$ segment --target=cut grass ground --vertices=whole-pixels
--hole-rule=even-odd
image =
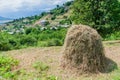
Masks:
[[[81,75],[77,76],[71,72],[65,71],[67,70],[62,70],[62,68],[60,67],[62,52],[61,54],[62,47],[47,47],[41,48],[35,47],[23,49],[18,50],[14,50],[5,52],[2,52],[2,54],[9,55],[20,61],[19,65],[15,70],[14,68],[13,72],[17,72],[17,76],[16,80],[48,80],[120,80],[120,48],[120,43],[108,44],[110,43],[104,43],[105,49],[105,55],[112,60],[117,63],[117,65],[118,69],[116,69],[109,73],[103,73],[91,75]],[[44,68],[45,68],[45,70],[41,71],[41,67]],[[38,67],[37,69],[32,65],[36,65]],[[41,66],[39,68],[39,64],[40,66],[42,62],[43,65]],[[41,62],[39,63],[37,64],[36,62]]]

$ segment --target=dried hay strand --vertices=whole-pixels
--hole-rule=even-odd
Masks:
[[[107,59],[106,58],[104,53],[104,49],[102,43],[101,37],[98,33],[97,31],[92,28],[88,26],[82,25],[75,25],[73,26],[68,30],[64,45],[63,50],[62,64],[61,64],[64,69],[68,69],[72,70],[74,69],[79,72],[82,73],[93,73],[104,72],[106,68]]]

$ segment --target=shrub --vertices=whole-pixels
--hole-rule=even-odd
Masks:
[[[17,45],[17,41],[14,39],[9,39],[9,44],[13,45],[11,46],[16,46]]]
[[[62,44],[61,40],[57,39],[51,39],[53,40],[49,40],[47,44],[47,46],[61,46]]]
[[[55,20],[56,18],[55,14],[54,16],[51,17],[51,20]]]
[[[120,40],[120,32],[118,31],[116,31],[110,34],[103,35],[103,40]]]
[[[61,21],[58,23],[63,25],[64,24],[72,24],[70,19],[66,19]]]
[[[43,41],[44,41],[49,39],[49,34],[41,33],[42,34],[38,35],[38,40]]]
[[[37,46],[37,44],[40,46],[44,47],[51,46],[61,46],[63,43],[65,36],[65,35],[67,31],[67,29],[65,28],[60,28],[57,30],[50,30],[50,29],[42,31],[39,31],[39,28],[28,28],[27,27],[26,32],[25,34],[17,34],[11,35],[7,33],[1,32],[0,35],[0,50],[3,51],[15,49],[18,49],[29,46]]]
[[[58,77],[57,77],[53,75],[52,76],[48,76],[47,79],[48,80],[58,80]]]
[[[11,38],[9,39],[8,39],[10,46],[11,44],[11,49],[20,49],[21,48],[20,43],[21,42],[17,39],[15,38]]]
[[[32,36],[28,35],[30,36],[25,36],[21,38],[20,43],[22,45],[30,46],[34,46],[37,45],[37,39]]]
[[[35,62],[33,65],[33,66],[35,69],[40,71],[41,73],[41,71],[45,71],[49,69],[49,66],[45,64],[42,62]]]
[[[119,24],[120,26],[120,13],[119,15],[120,11],[120,4],[119,0],[100,0],[96,2],[96,0],[74,0],[74,3],[72,7],[73,11],[71,14],[71,18],[74,23],[77,24],[81,24],[88,25],[98,30],[98,32],[104,35],[107,33],[111,33],[112,31],[120,29]]]
[[[10,78],[8,77],[13,78],[14,76],[15,75],[11,72],[13,67],[17,66],[18,64],[18,60],[16,60],[10,57],[6,56],[0,56],[0,76],[7,78]]]
[[[5,41],[0,41],[0,50],[3,51],[11,50],[11,44],[10,46],[9,42]]]
[[[31,33],[33,28],[27,28],[25,31],[26,34],[30,34]]]
[[[39,41],[38,44],[38,46],[43,47],[47,47],[48,46],[47,41]]]

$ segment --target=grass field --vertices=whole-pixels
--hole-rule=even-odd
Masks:
[[[118,65],[113,67],[117,67],[116,69],[112,70],[113,71],[107,73],[103,73],[88,75],[76,75],[71,71],[64,70],[60,67],[62,54],[61,51],[62,51],[62,47],[43,47],[45,48],[39,47],[32,47],[24,49],[8,51],[6,52],[1,52],[1,55],[7,55],[11,56],[16,59],[19,60],[19,65],[12,70],[12,72],[15,72],[15,77],[10,79],[11,80],[120,80],[120,48],[120,44],[119,42],[115,43],[110,43],[104,42],[105,51],[105,55]],[[5,80],[3,79],[1,78],[0,79],[3,80]],[[9,79],[5,79],[6,80],[10,80]]]

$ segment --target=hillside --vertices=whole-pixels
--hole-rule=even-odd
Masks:
[[[22,18],[13,20],[12,22],[6,23],[7,25],[7,27],[13,26],[18,27],[18,28],[22,26],[27,27],[34,27],[38,26],[42,27],[46,26],[53,27],[51,26],[65,25],[65,24],[70,25],[71,23],[70,18],[69,20],[69,15],[71,11],[71,9],[70,11],[73,1],[70,1],[65,3],[61,6],[57,5],[56,8],[53,9],[47,12],[42,12],[41,14],[29,17]],[[46,21],[47,23],[45,25],[41,25],[41,23],[42,21]]]
[[[19,50],[15,50],[6,52],[3,52],[4,55],[10,55],[16,59],[20,61],[19,65],[15,68],[14,69],[12,72],[16,72],[12,78],[13,80],[15,77],[15,80],[19,79],[22,80],[119,80],[120,78],[120,62],[119,58],[120,54],[120,43],[114,43],[106,42],[104,43],[105,51],[105,55],[110,59],[114,61],[108,66],[111,68],[109,72],[105,73],[96,74],[90,75],[82,75],[78,76],[73,73],[70,72],[66,70],[62,70],[60,65],[61,63],[61,56],[62,56],[61,52],[62,48],[60,47],[51,47],[39,48],[41,47],[33,48],[28,48]],[[43,71],[40,71],[40,70],[42,67]],[[36,68],[37,66],[39,68]],[[115,68],[118,67],[118,69]],[[36,67],[34,67],[35,65]],[[46,69],[47,67],[47,71]],[[112,72],[111,70],[112,68]],[[113,70],[114,69],[116,70]]]
[[[57,7],[53,9],[48,12],[43,12],[39,15],[17,19],[0,26],[3,26],[1,27],[0,28],[0,51],[5,51],[9,50],[18,49],[24,48],[32,46],[46,47],[55,46],[62,46],[64,42],[65,37],[68,29],[71,25],[72,23],[70,19],[71,9],[73,2],[71,1],[66,3],[61,6],[57,5]],[[103,40],[120,40],[120,32],[118,31],[113,31],[115,32],[111,32],[111,34],[103,34],[102,37]]]
[[[73,27],[73,31],[70,31],[70,35],[68,29],[71,27],[74,22],[71,21],[71,17],[70,14],[72,13],[73,5],[73,1],[69,1],[71,2],[67,2],[62,5],[57,5],[56,8],[46,12],[43,12],[38,15],[16,19],[10,22],[8,22],[4,24],[0,24],[0,80],[120,80],[120,49],[120,32],[119,30],[117,31],[113,29],[114,31],[109,34],[105,34],[101,35],[101,39],[95,35],[92,36],[88,34],[95,34],[98,32],[90,30],[88,29],[85,30],[81,29],[74,29]],[[77,58],[82,59],[80,63],[85,61],[89,64],[84,64],[82,65],[83,67],[90,64],[97,65],[101,65],[98,63],[99,59],[101,59],[105,61],[103,58],[100,58],[96,56],[97,52],[100,56],[102,55],[98,53],[98,51],[104,53],[105,53],[106,62],[111,63],[103,67],[107,68],[101,72],[98,71],[97,73],[91,72],[87,74],[87,73],[79,74],[77,73],[81,71],[77,69],[72,69],[73,67],[64,69],[62,68],[66,65],[60,65],[65,61],[63,58],[64,54],[62,51],[70,49],[72,51],[66,51],[65,53],[69,53],[74,52],[71,54],[75,54],[76,50],[77,49],[78,49],[77,53],[79,52],[83,53],[79,50],[82,49],[84,50],[82,57],[78,55],[80,54],[75,55]],[[76,61],[72,62],[79,63],[79,62],[80,61],[75,58],[71,58],[75,56],[73,55],[68,58]],[[98,44],[100,44],[103,43],[104,51],[100,49],[103,47],[99,47]],[[77,31],[83,31],[80,33],[76,36]],[[93,49],[93,48],[96,44],[97,45],[97,49]],[[89,50],[93,51],[94,55],[93,57],[92,54]],[[68,35],[65,41],[66,34],[71,36],[69,38]],[[86,61],[86,59],[90,59],[92,61]],[[66,46],[68,45],[68,48],[65,48],[64,43]],[[68,41],[69,40],[67,45],[66,42],[68,37]],[[85,57],[86,55],[91,56],[86,58]],[[81,33],[82,37],[78,35]],[[79,46],[79,43],[81,43],[81,46]],[[82,70],[82,68],[78,67],[78,68]],[[77,39],[73,41],[72,40],[72,39]],[[91,32],[87,32],[87,30],[89,31]],[[72,44],[72,42],[76,42],[74,43]],[[92,63],[96,62],[95,64]],[[3,19],[3,17],[0,18]],[[69,46],[70,44],[71,48]],[[87,67],[90,68],[90,66]],[[103,30],[104,32],[104,27]],[[78,39],[80,38],[81,40]],[[97,41],[98,43],[95,42]],[[94,69],[93,67],[92,70]]]

